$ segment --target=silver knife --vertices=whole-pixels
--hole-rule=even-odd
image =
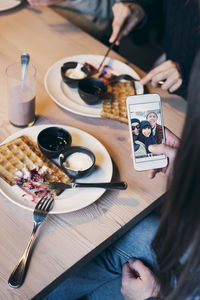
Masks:
[[[53,182],[46,182],[42,183],[42,185],[54,190],[61,190],[79,188],[97,188],[112,189],[116,189],[125,190],[127,187],[127,183],[123,181],[121,182],[112,182],[94,183],[71,183]]]

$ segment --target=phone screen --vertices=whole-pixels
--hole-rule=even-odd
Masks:
[[[160,144],[165,142],[163,123],[160,101],[155,102],[151,101],[153,102],[130,104],[129,107],[132,135],[133,146],[135,157],[136,163],[143,163],[147,161],[151,161],[163,159],[167,156],[164,155],[157,155],[150,152],[148,148],[150,144]]]

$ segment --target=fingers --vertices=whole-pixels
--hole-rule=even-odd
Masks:
[[[174,148],[178,148],[179,147],[180,139],[167,128],[165,126],[165,141],[166,145],[167,145]]]
[[[166,176],[170,176],[172,175],[174,159],[175,159],[177,149],[179,146],[179,138],[175,135],[167,128],[165,128],[165,144],[160,144],[150,145],[148,149],[149,149],[149,151],[155,154],[164,154],[166,155],[168,159],[168,163],[167,167],[161,169],[157,169],[151,170],[150,171],[148,175],[149,178],[152,179],[156,176],[157,173],[162,172],[166,174]]]
[[[145,274],[147,270],[149,270],[141,261],[133,258],[130,258],[128,262],[124,264],[122,270],[122,274],[124,281],[131,278],[135,279],[139,279]]]
[[[132,29],[132,28],[136,26],[137,22],[137,20],[133,18],[133,19],[130,20],[126,25],[127,26],[121,25],[125,27],[122,29],[118,27],[117,29],[118,29],[117,33],[115,34],[113,39],[109,38],[111,39],[109,41],[111,42],[115,40],[116,37],[117,39],[118,40],[114,43],[117,45],[119,45],[122,38],[128,35]]]
[[[155,145],[151,145],[148,147],[149,151],[153,153],[158,155],[163,154],[165,154],[167,156],[171,156],[172,151],[174,151],[174,149],[173,149],[169,146],[168,146],[165,144],[153,144]]]
[[[161,88],[165,90],[168,90],[172,92],[179,88],[180,87],[182,83],[182,79],[179,72],[176,68],[172,67],[170,68],[164,72],[162,74],[166,80],[164,84],[163,84]]]
[[[159,83],[159,81],[165,81],[163,85],[162,84],[162,89],[171,91],[172,92],[179,88],[182,84],[182,80],[181,75],[178,68],[178,65],[172,61],[168,60],[152,70],[145,76],[140,80],[141,84],[146,84],[150,82],[154,87],[158,87]]]
[[[119,33],[128,17],[130,16],[131,12],[131,11],[127,6],[122,3],[119,2],[119,3],[114,4],[112,8],[113,10],[113,14],[114,16],[112,25],[113,31],[111,36],[109,40],[110,43],[114,42],[117,37],[118,37]],[[119,44],[120,38],[119,37],[115,44]]]
[[[175,84],[168,89],[170,90],[168,91],[173,92],[179,88],[182,84],[182,78],[179,78]]]
[[[171,177],[172,175],[173,170],[174,160],[176,156],[176,151],[177,149],[172,147],[165,144],[159,144],[155,145],[151,145],[148,147],[149,151],[150,151],[155,154],[165,154],[168,159],[168,163],[167,167],[161,169],[162,172],[166,174],[166,176],[167,176]],[[155,172],[151,171],[153,172],[149,175],[151,176],[154,176],[159,172],[153,171]],[[153,178],[155,177],[151,177]]]
[[[146,75],[140,80],[141,84],[144,84],[142,85],[149,83],[152,79],[155,76],[161,72],[163,72],[166,68],[165,63],[162,64],[157,67],[153,69]],[[160,80],[164,79],[163,77],[162,79],[162,75],[159,79]]]
[[[109,40],[110,43],[113,43],[116,39],[118,37],[117,41],[114,43],[117,45],[119,45],[120,41],[121,35],[119,37],[119,33],[123,25],[124,20],[122,19],[115,20],[115,18],[112,25],[113,29],[113,31],[111,36]]]
[[[162,88],[166,90],[168,89],[176,83],[179,78],[179,73],[177,69],[173,68],[170,68],[164,71],[160,74],[160,72],[157,76],[159,77],[159,74],[161,78],[162,77],[165,81],[162,86]],[[156,80],[156,78],[154,79],[155,81],[155,85],[157,85],[157,84],[159,80],[160,79]]]
[[[148,179],[152,179],[155,178],[156,174],[162,171],[160,170],[162,169],[153,169],[155,170],[150,170],[149,173],[148,177],[150,178]]]
[[[122,36],[124,36],[128,35],[133,28],[137,25],[138,21],[138,20],[137,18],[133,16],[134,17],[129,18],[129,22],[127,23],[125,28],[124,28],[122,32]]]
[[[135,259],[129,259],[128,264],[129,268],[137,274],[139,275],[137,276],[143,279],[146,278],[147,274],[151,273],[151,272],[142,262],[142,261]]]
[[[109,41],[111,43],[115,41],[115,45],[119,45],[120,41],[123,37],[128,35],[131,30],[135,27],[142,18],[144,18],[145,14],[142,8],[138,5],[134,3],[128,3],[130,2],[124,3],[120,2],[114,4],[112,10],[113,8],[113,14],[114,16],[112,25],[113,31]]]
[[[132,272],[129,266],[129,263],[128,262],[124,264],[122,270],[122,275],[124,279],[125,282],[126,280],[133,277]]]
[[[111,36],[109,40],[110,43],[113,43],[115,40],[115,45],[119,45],[120,43],[121,35],[119,35],[120,30],[121,28],[119,24],[118,25],[114,27],[113,25],[113,31]],[[117,38],[118,36],[118,40]]]

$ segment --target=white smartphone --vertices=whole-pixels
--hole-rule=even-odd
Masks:
[[[150,144],[156,144],[165,143],[165,139],[163,122],[161,102],[160,96],[157,94],[146,94],[142,95],[129,96],[127,99],[127,108],[131,141],[133,159],[134,167],[137,171],[145,171],[143,170],[162,168],[167,165],[167,157],[164,155],[157,155],[150,152],[148,148]]]

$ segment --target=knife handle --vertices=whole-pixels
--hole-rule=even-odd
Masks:
[[[127,187],[127,183],[123,181],[121,182],[116,182],[94,183],[76,183],[75,182],[74,187],[89,187],[111,189],[116,189],[125,190]]]

